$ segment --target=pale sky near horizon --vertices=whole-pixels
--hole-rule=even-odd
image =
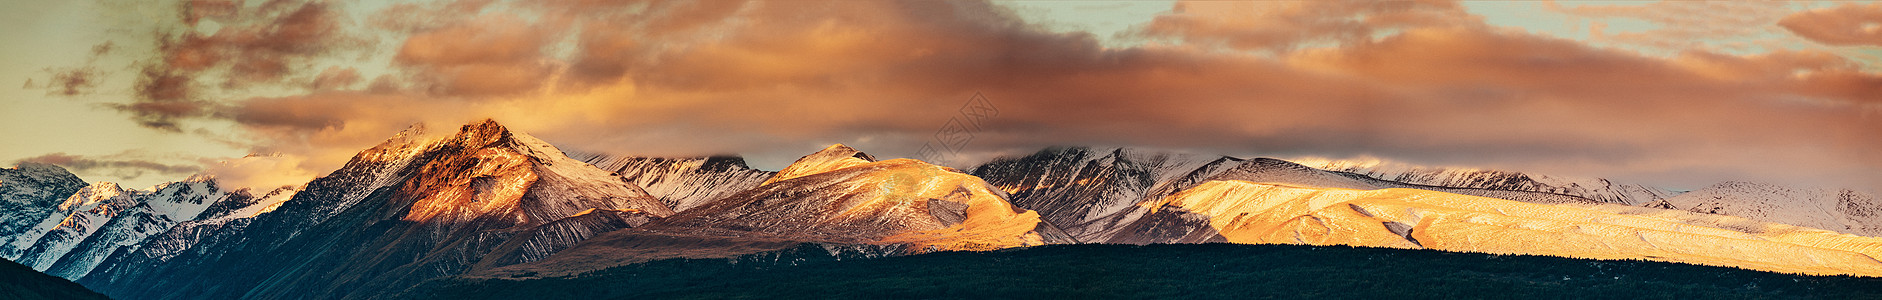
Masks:
[[[0,165],[27,159],[62,161],[87,181],[111,181],[138,188],[182,178],[221,162],[240,158],[257,149],[297,149],[255,139],[284,137],[273,133],[257,134],[255,124],[232,121],[226,116],[199,116],[184,121],[176,131],[156,129],[135,120],[132,113],[112,106],[137,103],[141,67],[166,57],[155,46],[159,29],[180,26],[173,1],[34,1],[6,0],[0,6],[0,25],[12,29],[0,32],[0,82],[0,152]],[[1464,1],[1465,10],[1493,27],[1563,40],[1589,48],[1619,51],[1647,59],[1661,59],[1677,64],[1689,62],[1684,55],[1697,48],[1726,55],[1759,58],[1775,51],[1821,51],[1855,63],[1858,76],[1874,76],[1882,61],[1882,42],[1868,45],[1831,45],[1795,35],[1774,23],[1780,17],[1812,10],[1875,3],[1871,1],[1786,2],[1766,10],[1691,11],[1689,7],[1644,1],[1573,1],[1553,7],[1542,1]],[[1160,16],[1173,14],[1174,1],[996,1],[996,5],[1010,9],[1023,21],[1053,33],[1088,32],[1107,49],[1144,48],[1146,53],[1159,51],[1161,43],[1197,44],[1202,33],[1191,32],[1183,42],[1137,35]],[[861,115],[829,115],[837,124],[822,128],[850,133],[828,135],[804,134],[808,139],[759,147],[736,142],[706,143],[702,151],[742,151],[756,167],[776,169],[825,142],[845,142],[883,157],[911,156],[907,149],[917,146],[932,119],[912,125],[871,125],[876,119]],[[364,90],[382,75],[407,74],[413,64],[394,57],[413,43],[400,33],[380,31],[362,35],[370,40],[341,56],[308,58],[280,82],[308,81],[325,74],[320,69],[343,67],[359,74],[341,89]],[[1495,154],[1505,159],[1484,162],[1486,167],[1526,167],[1590,176],[1618,176],[1687,190],[1726,176],[1704,176],[1693,179],[1672,178],[1675,172],[1713,170],[1703,164],[1646,167],[1648,161],[1602,165],[1582,157],[1546,167],[1507,162],[1525,157],[1546,155],[1547,142],[1533,145],[1511,145]],[[1223,150],[1227,146],[1189,142],[1168,142],[1153,135],[1140,138],[1067,138],[1103,146],[1135,146],[1237,155],[1322,155],[1338,157],[1361,155],[1432,164],[1469,165],[1447,156],[1428,154],[1433,146],[1412,144],[1320,154],[1315,147]],[[237,107],[255,97],[296,97],[327,94],[287,83],[216,86],[228,70],[211,68],[196,77],[197,97],[213,98],[209,102]],[[341,5],[342,27],[367,28],[374,14],[404,2],[362,1],[332,1]],[[1319,56],[1291,56],[1301,52],[1259,53],[1274,65],[1328,75],[1326,68],[1351,67],[1312,59]],[[1755,150],[1770,151],[1804,148],[1843,153],[1867,143],[1844,136],[1802,141],[1796,147]],[[55,76],[82,70],[95,85],[79,89],[77,95],[59,95]],[[554,56],[575,52],[573,41],[548,43],[551,70],[564,70],[580,63]],[[1030,145],[991,137],[979,143],[1002,145],[978,155],[1012,154]],[[396,126],[366,127],[367,122],[347,121],[361,131],[346,135],[389,136]],[[523,15],[521,21],[554,31],[586,32],[549,23],[547,16]],[[582,135],[556,129],[537,134],[556,144]],[[1732,28],[1708,20],[1769,20],[1764,25]],[[832,96],[891,97],[908,94],[882,95],[841,90],[826,92]],[[521,121],[511,127],[560,129],[543,121]],[[663,86],[648,83],[624,85],[628,91],[654,90]],[[682,137],[697,125],[660,127]],[[1024,92],[996,93],[995,104],[1012,100]],[[1532,130],[1580,137],[1584,132],[1541,128]],[[1395,34],[1404,28],[1388,28],[1369,32],[1378,38]],[[952,93],[934,96],[934,101],[951,102],[964,100]],[[331,162],[321,165],[307,163],[315,174],[331,171]],[[1724,165],[1717,168],[1756,174],[1756,168]],[[204,35],[214,34],[217,25],[198,25],[195,30]],[[1307,40],[1294,47],[1340,47]],[[685,153],[683,147],[653,149],[653,153]],[[1856,110],[1876,111],[1875,103],[1856,103]],[[312,141],[304,144],[321,145],[321,137],[288,136]],[[1303,127],[1287,125],[1275,130],[1317,131]],[[98,56],[93,50],[110,41],[110,50]],[[1747,142],[1727,137],[1706,142],[1730,143]],[[425,1],[416,6],[443,5],[454,1]],[[786,76],[760,72],[752,80]],[[1014,126],[1062,126],[1045,121]],[[1632,157],[1625,154],[1591,154],[1587,157]],[[1861,135],[1863,125],[1855,126],[1846,135]],[[1839,174],[1864,172],[1861,168],[1835,171]],[[421,103],[390,107],[422,109]],[[674,97],[705,97],[695,93],[681,93]],[[686,82],[665,82],[673,87],[686,87]],[[1700,149],[1690,153],[1714,153],[1721,150]],[[776,132],[752,132],[756,135],[777,136]],[[881,143],[895,143],[890,147],[868,148]],[[1718,14],[1680,17],[1675,14]],[[1105,128],[1081,133],[1106,133]],[[827,93],[796,89],[807,94]]]

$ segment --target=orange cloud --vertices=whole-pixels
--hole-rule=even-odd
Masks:
[[[1300,45],[1318,42],[1340,42],[1363,41],[1392,29],[1437,26],[1481,26],[1481,17],[1469,14],[1459,3],[1448,1],[1183,1],[1176,4],[1173,14],[1159,16],[1144,28],[1142,34],[1152,37],[1176,38],[1192,44],[1219,44],[1242,50],[1288,50]]]
[[[309,85],[310,89],[318,91],[325,90],[341,89],[357,83],[361,80],[359,75],[356,69],[348,67],[344,68],[335,66],[327,68],[318,74]]]
[[[1778,24],[1793,33],[1820,43],[1839,46],[1882,46],[1882,3],[1864,5],[1853,3],[1847,3],[1832,8],[1812,10],[1794,14],[1783,18]]]
[[[214,175],[219,185],[231,189],[248,189],[252,192],[265,192],[280,187],[304,184],[320,174],[314,174],[306,166],[300,165],[307,157],[274,155],[275,156],[251,156],[217,163],[209,167],[205,172]]]
[[[447,96],[479,96],[512,94],[537,89],[553,70],[544,61],[542,50],[553,37],[552,32],[536,25],[527,24],[518,18],[505,15],[488,15],[476,19],[416,34],[407,39],[396,56],[398,63],[419,70],[420,80],[428,85],[430,93]]]
[[[1730,178],[1882,186],[1882,158],[1863,150],[1882,148],[1875,98],[1881,77],[1835,55],[1804,50],[1738,56],[1696,49],[1672,56],[1659,56],[1495,28],[1450,2],[1183,3],[1181,11],[1155,19],[1137,35],[1165,41],[1134,47],[1107,47],[1085,32],[1051,32],[987,2],[683,2],[537,1],[522,3],[457,2],[394,6],[387,11],[420,12],[420,22],[373,21],[370,28],[400,37],[392,74],[373,80],[366,92],[339,88],[205,106],[256,134],[258,152],[306,157],[297,167],[323,173],[359,150],[417,121],[443,128],[484,116],[570,147],[654,155],[748,154],[756,161],[785,161],[834,142],[846,143],[886,157],[911,156],[968,97],[980,92],[1002,110],[975,133],[971,150],[979,154],[1035,150],[1048,145],[1138,146],[1240,155],[1370,155],[1419,163],[1479,166],[1623,178],[1691,188]]]
[[[1746,38],[1779,34],[1783,32],[1771,25],[1792,12],[1792,3],[1780,1],[1664,1],[1608,5],[1581,3],[1567,8],[1554,1],[1547,1],[1542,4],[1549,10],[1577,16],[1594,18],[1589,29],[1594,42],[1639,46],[1668,51],[1701,50],[1746,52],[1757,49],[1784,48],[1777,43]],[[1623,18],[1643,21],[1652,25],[1649,29],[1611,33],[1606,33],[1606,21],[1613,18]]]
[[[195,0],[181,4],[181,18],[190,28],[171,29],[178,32],[159,32],[156,38],[158,57],[143,67],[134,89],[136,93],[132,103],[111,106],[129,113],[142,126],[174,132],[182,132],[180,121],[214,115],[216,104],[198,95],[211,87],[240,89],[251,85],[281,83],[311,59],[361,42],[342,33],[342,14],[323,2],[272,1],[250,8],[230,1]],[[217,21],[223,26],[212,34],[200,34],[193,28],[203,20]],[[197,82],[204,73],[213,73],[221,82]]]

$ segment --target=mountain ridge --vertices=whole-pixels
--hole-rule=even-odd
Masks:
[[[882,159],[839,143],[804,156],[778,172],[753,169],[734,156],[678,158],[640,157],[569,151],[487,119],[464,124],[454,134],[437,134],[418,124],[356,154],[346,165],[307,184],[268,191],[221,190],[208,175],[137,191],[102,183],[76,189],[43,217],[62,231],[27,262],[114,296],[144,299],[242,298],[297,299],[318,295],[346,299],[376,298],[432,278],[533,278],[559,276],[672,258],[722,258],[809,246],[834,256],[865,258],[951,251],[983,251],[1054,244],[1253,243],[1339,244],[1502,253],[1535,253],[1599,259],[1646,259],[1817,274],[1882,274],[1861,261],[1882,257],[1882,241],[1778,223],[1799,220],[1831,220],[1849,230],[1871,227],[1852,220],[1878,215],[1873,197],[1847,190],[1800,190],[1744,183],[1682,194],[1599,179],[1566,179],[1504,171],[1214,156],[1126,149],[1050,148],[1030,155],[1000,158],[964,171],[911,159]],[[1613,248],[1583,249],[1541,241],[1522,243],[1485,242],[1504,235],[1554,236]],[[1815,201],[1803,218],[1759,205],[1768,195]],[[54,183],[66,181],[56,166],[22,166],[14,168]],[[1699,247],[1712,243],[1766,249],[1798,259]],[[44,202],[44,188],[0,181],[0,197],[8,186],[23,187],[20,199]],[[1692,200],[1718,193],[1754,198],[1717,197],[1711,202]],[[1539,211],[1587,219],[1567,220],[1534,214]],[[1814,266],[1799,261],[1837,262],[1841,267]]]
[[[149,259],[159,255],[133,255],[101,273],[107,276],[79,280],[115,295],[144,298],[238,297],[268,299],[293,299],[325,294],[338,298],[366,298],[428,278],[462,273],[480,261],[518,253],[510,251],[488,258],[519,230],[545,225],[592,208],[641,211],[653,216],[671,215],[671,209],[618,177],[562,155],[559,150],[538,139],[513,132],[489,119],[461,126],[455,136],[428,136],[423,127],[414,127],[377,146],[363,151],[340,170],[316,180],[271,212],[251,218],[230,220],[231,225],[212,229],[202,243],[166,260]],[[560,248],[552,244],[524,248],[524,252]],[[278,249],[324,249],[310,252],[282,251]],[[137,260],[156,264],[138,267]],[[550,239],[543,243],[567,242]],[[525,258],[541,255],[523,253]]]
[[[1005,194],[977,178],[949,168],[910,159],[875,160],[867,154],[839,144],[805,156],[773,177],[769,182],[636,228],[605,233],[531,265],[489,271],[476,276],[520,276],[527,274],[580,272],[664,258],[687,257],[703,258],[684,250],[665,250],[673,244],[695,249],[710,249],[714,256],[739,255],[807,244],[863,250],[830,250],[904,254],[954,250],[990,250],[1043,244],[1070,239],[1039,219],[1038,213],[1018,208],[1004,200]]]
[[[741,157],[733,156],[685,157],[675,158],[626,156],[587,152],[570,153],[571,157],[620,176],[658,198],[676,211],[684,211],[756,186],[774,176],[776,172],[760,170],[748,166]]]

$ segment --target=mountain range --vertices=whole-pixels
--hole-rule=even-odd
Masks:
[[[779,171],[759,170],[732,156],[661,158],[566,150],[486,119],[438,133],[418,125],[358,154],[340,169],[304,184],[261,190],[223,188],[208,174],[137,191],[106,182],[88,183],[56,166],[27,163],[0,173],[0,257],[122,299],[377,299],[441,278],[559,278],[666,259],[730,258],[781,251],[816,251],[833,258],[872,258],[952,251],[983,251],[1060,244],[1145,244],[1204,243],[1336,245],[1672,262],[1800,274],[1882,276],[1882,204],[1865,192],[1729,182],[1688,193],[1596,178],[1561,177],[1505,171],[1401,165],[1378,161],[1244,158],[1118,149],[1053,148],[957,170],[912,159],[881,159],[840,144],[809,154]]]

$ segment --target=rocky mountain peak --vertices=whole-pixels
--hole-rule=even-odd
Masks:
[[[459,133],[451,139],[453,142],[472,148],[481,148],[508,142],[510,141],[513,135],[511,131],[492,119],[485,119],[461,126]]]
[[[121,198],[129,199],[124,195],[125,191],[117,183],[101,181],[81,189],[75,194],[59,206],[58,210],[71,210],[75,207],[80,206],[90,206],[103,201]]]
[[[519,213],[518,219],[531,223],[548,222],[591,208],[620,209],[641,209],[658,216],[670,215],[673,211],[649,197],[645,192],[606,172],[568,157],[551,145],[526,134],[511,131],[493,120],[486,119],[462,126],[457,134],[445,140],[436,157],[421,167],[402,192],[416,199],[404,219],[414,221],[466,221],[499,212]]]
[[[13,168],[18,171],[40,174],[58,174],[71,175],[71,173],[65,169],[56,165],[36,162],[20,162],[16,168]]]

